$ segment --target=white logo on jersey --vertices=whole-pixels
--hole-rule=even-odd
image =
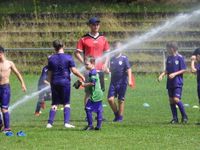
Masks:
[[[178,65],[179,63],[178,59],[177,61],[176,59],[175,64]]]
[[[122,65],[122,61],[119,61],[119,65]]]

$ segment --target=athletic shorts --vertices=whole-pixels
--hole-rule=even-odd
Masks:
[[[65,86],[61,85],[63,86],[59,85],[53,85],[52,83],[51,87],[52,95],[52,105],[57,105],[61,104],[63,105],[70,104],[70,95],[71,89],[70,84],[64,85]]]
[[[109,98],[114,96],[114,97],[119,99],[117,100],[121,100],[124,101],[125,100],[125,96],[127,87],[127,84],[116,84],[110,83],[109,89],[108,92],[108,97],[106,98],[110,99]]]
[[[8,84],[3,84],[5,85],[0,85],[0,107],[6,109],[8,109],[10,101],[10,92],[11,94],[10,85]]]
[[[172,97],[176,97],[180,99],[181,99],[182,93],[182,87],[175,87],[177,88],[172,88],[168,89],[168,93],[169,97],[174,98]]]
[[[85,109],[87,111],[98,113],[99,112],[103,112],[102,101],[100,101],[94,102],[89,99],[86,104]]]

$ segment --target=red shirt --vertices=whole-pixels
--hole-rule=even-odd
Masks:
[[[78,41],[76,50],[80,52],[83,52],[84,54],[84,56],[91,56],[95,58],[99,58],[99,57],[103,56],[104,51],[105,52],[108,52],[110,48],[110,47],[107,40],[103,35],[99,35],[96,37],[91,36],[90,34],[87,34],[85,35]],[[99,62],[98,62],[95,67],[98,70],[102,70],[103,64],[103,60]]]

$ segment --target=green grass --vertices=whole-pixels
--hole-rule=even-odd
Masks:
[[[153,74],[149,75],[136,75],[136,90],[128,89],[127,94],[124,119],[123,123],[112,123],[113,115],[109,107],[104,107],[104,117],[109,121],[103,123],[102,130],[98,132],[92,131],[90,132],[80,131],[87,123],[84,121],[85,115],[83,108],[83,92],[81,89],[80,91],[72,89],[71,104],[72,111],[71,114],[71,123],[75,125],[76,129],[64,129],[63,124],[63,116],[62,111],[58,111],[57,114],[54,126],[51,130],[45,128],[47,121],[49,108],[45,109],[40,117],[34,117],[33,113],[35,108],[36,98],[17,108],[11,113],[11,125],[14,133],[20,130],[26,131],[27,135],[26,137],[6,137],[2,132],[0,135],[0,139],[1,150],[6,149],[68,149],[199,149],[199,135],[200,127],[195,123],[199,122],[199,110],[191,108],[193,105],[197,105],[196,83],[196,79],[194,75],[185,75],[185,84],[183,94],[183,102],[190,104],[190,107],[185,107],[189,117],[189,123],[185,125],[180,124],[176,125],[171,125],[167,123],[171,120],[171,115],[165,88],[165,80],[159,83],[156,80],[157,75]],[[15,77],[11,77],[12,93],[12,104],[23,96],[23,94],[20,90],[18,82]],[[34,75],[24,75],[25,80],[29,89],[28,93],[35,90],[37,82],[38,76]],[[144,108],[142,104],[146,102],[150,104],[150,108]],[[104,104],[108,105],[106,98],[107,92],[104,99]],[[110,80],[105,80],[107,87]],[[49,107],[50,102],[46,102]]]

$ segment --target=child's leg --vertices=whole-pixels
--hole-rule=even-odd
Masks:
[[[4,123],[4,130],[10,130],[10,113],[9,115],[8,109],[2,108],[3,119]]]
[[[122,121],[123,120],[124,106],[124,100],[118,100],[119,109],[118,114],[118,121]]]
[[[68,123],[69,125],[70,117],[70,104],[67,104],[63,106],[65,108],[63,109],[64,115],[64,123]]]
[[[48,123],[52,125],[54,121],[57,109],[57,105],[52,105],[51,110],[50,108],[49,116]]]
[[[102,125],[103,116],[103,112],[102,111],[98,111],[97,114],[97,124],[96,129],[100,129]]]
[[[93,121],[92,117],[93,105],[91,101],[92,100],[88,100],[86,105],[85,106],[85,110],[88,123],[89,128],[90,127],[93,127]]]
[[[109,98],[108,97],[108,101],[111,108],[116,118],[118,115],[118,111],[117,106],[114,99],[114,96],[113,96]]]
[[[186,118],[187,120],[187,116],[185,111],[184,106],[182,102],[179,98],[175,97],[174,96],[174,100],[178,106],[182,116],[182,118]]]
[[[173,120],[178,121],[177,111],[176,107],[176,103],[174,103],[173,98],[169,98],[171,111],[172,113]]]

